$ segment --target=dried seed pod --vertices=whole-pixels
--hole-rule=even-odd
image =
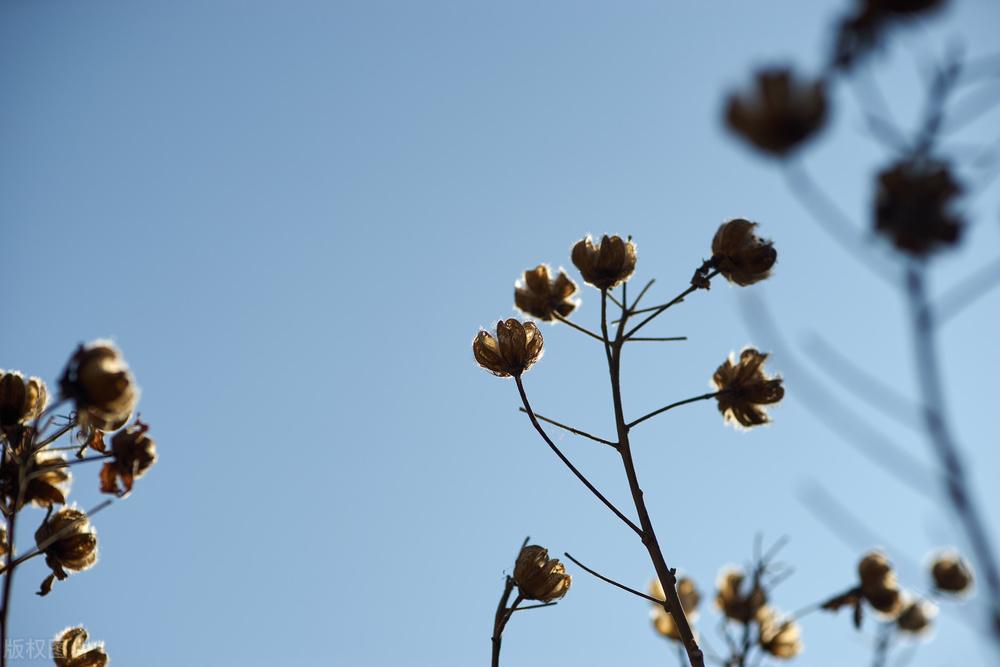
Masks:
[[[544,321],[556,320],[556,315],[566,317],[578,306],[578,302],[570,298],[577,290],[577,286],[561,268],[555,280],[551,279],[549,267],[541,263],[534,269],[525,271],[523,281],[518,281],[515,285],[515,304],[517,308],[529,315]]]
[[[76,572],[88,569],[96,563],[98,554],[96,533],[90,523],[86,513],[74,507],[64,507],[48,518],[35,533],[36,544],[39,550],[46,554],[46,563],[53,572],[42,583],[39,595],[47,595],[50,591],[55,579],[63,580],[68,577],[67,571]]]
[[[514,580],[518,587],[520,595],[526,599],[537,600],[547,603],[560,599],[567,593],[571,584],[571,576],[566,574],[564,565],[558,560],[548,558],[548,549],[535,545],[528,545],[521,550],[516,561],[513,576]]]
[[[757,223],[738,218],[722,224],[717,231],[712,242],[713,257],[711,262],[724,277],[731,282],[741,286],[751,285],[769,277],[777,257],[772,241],[759,238],[754,232]]]
[[[717,398],[718,408],[727,422],[747,428],[768,423],[770,419],[762,406],[779,402],[785,396],[781,377],[766,377],[762,366],[769,355],[752,348],[746,348],[740,352],[740,358],[737,363],[732,355],[717,370],[713,376],[713,383],[719,394]]]
[[[39,416],[45,409],[47,402],[47,389],[45,383],[40,379],[36,377],[25,378],[20,371],[5,371],[0,368],[0,427],[7,428],[25,423]]]
[[[73,627],[65,630],[57,635],[52,644],[52,656],[56,667],[105,667],[108,662],[108,657],[103,645],[99,644],[95,646],[87,645],[88,633],[83,627]]]
[[[913,635],[919,635],[927,633],[931,628],[933,619],[936,615],[937,609],[933,604],[925,600],[918,599],[905,604],[895,621],[900,631]]]
[[[955,200],[962,190],[947,164],[939,161],[906,159],[893,164],[878,175],[874,212],[876,230],[889,238],[899,250],[916,257],[925,256],[939,248],[956,244],[960,237],[964,224],[960,216],[953,210]]]
[[[65,504],[71,481],[71,475],[66,465],[66,457],[61,453],[42,449],[34,454],[24,470],[25,485],[20,500],[20,504],[16,505],[19,509],[28,503],[40,507],[50,507],[55,504]],[[6,453],[0,471],[0,494],[10,507],[17,503],[20,482],[19,465]]]
[[[127,421],[134,409],[138,399],[138,391],[131,373],[118,348],[111,341],[97,340],[85,346],[81,344],[67,365],[60,380],[62,396],[74,400],[81,428],[92,427],[103,431],[112,430],[116,424],[120,425]]]
[[[795,657],[802,651],[801,632],[799,625],[792,618],[782,618],[778,612],[770,607],[764,606],[757,611],[756,619],[759,625],[758,642],[761,648],[769,654],[777,658],[788,659]]]
[[[604,235],[599,244],[595,246],[590,235],[576,243],[572,249],[571,256],[572,261],[582,275],[584,281],[599,289],[611,289],[628,280],[634,272],[637,258],[635,245],[629,240],[625,240],[617,236]]]
[[[473,343],[474,357],[481,367],[500,377],[519,376],[529,369],[543,354],[543,337],[535,324],[531,322],[522,323],[512,318],[498,321],[496,329],[497,333],[495,337],[485,330],[479,332]]]
[[[701,596],[694,581],[687,577],[681,577],[677,582],[677,593],[682,607],[689,622],[694,622],[697,618]],[[654,628],[661,636],[676,641],[681,641],[679,630],[673,616],[660,605],[655,605],[651,611],[651,617]],[[649,589],[649,594],[659,600],[665,600],[665,593],[659,578],[654,578],[651,583]]]
[[[149,426],[137,420],[134,424],[115,434],[111,439],[111,451],[114,460],[105,463],[100,473],[101,489],[102,493],[111,493],[122,495],[131,491],[134,480],[142,476],[157,460],[155,441],[147,435]],[[123,490],[118,490],[117,478],[121,478]]]
[[[973,574],[968,564],[957,553],[949,551],[938,554],[934,559],[931,566],[931,572],[935,587],[939,591],[954,594],[960,594],[968,592],[973,582]]]
[[[767,603],[767,597],[765,591],[758,585],[751,585],[745,593],[742,589],[746,576],[744,572],[736,568],[724,568],[719,574],[716,585],[717,589],[716,604],[719,610],[729,619],[744,624],[751,622],[756,616],[757,612]]]
[[[896,577],[889,560],[882,552],[872,551],[865,555],[858,564],[861,593],[873,608],[882,613],[891,616],[897,615],[900,610],[902,598]]]
[[[745,140],[759,149],[774,156],[782,157],[811,137],[822,127],[826,119],[827,105],[825,82],[821,79],[810,81],[798,81],[791,71],[785,68],[774,68],[757,71],[752,89],[743,94],[734,94],[729,97],[726,110],[726,121],[730,128]]]

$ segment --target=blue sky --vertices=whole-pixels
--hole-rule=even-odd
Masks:
[[[668,561],[710,588],[720,566],[748,559],[754,535],[791,537],[784,556],[798,571],[777,593],[777,606],[794,610],[848,585],[867,540],[837,533],[801,500],[818,483],[865,523],[899,562],[904,585],[922,586],[921,561],[931,547],[961,543],[936,494],[918,495],[875,466],[795,398],[807,380],[790,369],[820,371],[807,344],[818,336],[904,394],[915,395],[904,303],[826,236],[791,195],[778,169],[735,141],[720,124],[723,96],[761,64],[794,62],[807,71],[819,66],[842,2],[424,2],[5,0],[0,5],[0,231],[5,308],[0,364],[53,381],[77,342],[107,336],[119,342],[143,387],[141,413],[152,425],[162,459],[129,499],[96,517],[102,561],[41,599],[32,595],[45,570],[34,560],[15,578],[13,636],[45,639],[69,624],[84,623],[119,665],[465,665],[486,663],[494,604],[523,536],[579,558],[638,588],[652,571],[641,545],[572,479],[518,414],[515,388],[475,367],[469,343],[480,327],[512,315],[512,286],[520,272],[541,262],[569,266],[569,246],[587,233],[633,234],[640,252],[636,281],[658,278],[652,298],[666,299],[683,289],[722,219],[756,219],[780,252],[774,279],[747,291],[721,284],[683,304],[650,329],[691,340],[629,350],[624,373],[626,411],[633,416],[703,391],[726,354],[747,344],[774,347],[745,321],[748,291],[768,305],[794,358],[772,357],[771,367],[786,374],[788,395],[769,428],[743,434],[725,426],[711,403],[691,405],[641,426],[634,454]],[[505,665],[662,663],[672,652],[649,628],[647,605],[572,569],[574,587],[560,606],[515,617],[504,640]],[[948,323],[942,334],[950,415],[966,449],[993,534],[1000,535],[994,384],[997,292]],[[920,65],[959,36],[972,56],[994,49],[1000,9],[986,0],[965,0],[935,23],[905,31],[872,70],[901,125],[913,128],[921,111]],[[545,326],[546,356],[524,379],[537,410],[607,435],[614,426],[600,349],[570,329]],[[833,121],[803,160],[865,234],[873,174],[889,156],[865,134],[856,99],[842,86],[835,91]],[[931,286],[937,295],[998,255],[997,188],[971,197],[967,243],[935,264]],[[856,664],[870,656],[871,634],[854,634],[846,617],[814,616],[803,621],[806,665]],[[987,664],[959,610],[945,606],[933,641],[920,647],[917,664]],[[619,505],[629,504],[619,462],[594,444],[557,433],[557,441]],[[882,417],[861,398],[832,385],[834,393],[920,461],[930,461],[921,433]],[[97,501],[97,470],[76,469],[75,495],[84,507]],[[955,138],[973,144],[997,140],[995,113]],[[575,319],[595,324],[598,302],[591,289]],[[719,645],[707,604],[700,632]]]

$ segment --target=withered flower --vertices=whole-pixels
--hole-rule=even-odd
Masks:
[[[25,423],[39,416],[46,407],[47,399],[47,391],[45,383],[37,377],[31,377],[27,379],[18,371],[5,371],[0,368],[0,427],[10,427]]]
[[[687,577],[681,577],[677,582],[677,594],[688,621],[693,622],[697,619],[701,596],[694,581]],[[681,641],[679,630],[672,614],[665,610],[662,605],[655,605],[651,611],[651,617],[655,630],[662,636],[677,641]],[[665,593],[659,578],[654,578],[650,585],[649,590],[650,595],[659,600],[665,600]]]
[[[739,361],[735,362],[733,354],[719,367],[713,376],[713,383],[719,393],[717,397],[718,408],[727,422],[747,428],[767,423],[771,421],[762,406],[777,403],[783,398],[784,392],[781,377],[767,377],[762,367],[768,355],[752,348],[747,348],[741,351]]]
[[[758,585],[749,585],[745,592],[743,584],[746,577],[744,572],[736,568],[724,568],[720,573],[717,580],[716,606],[728,619],[744,624],[751,622],[767,601],[766,592]]]
[[[519,376],[530,368],[543,354],[543,337],[535,324],[531,322],[522,323],[512,318],[498,321],[496,329],[497,333],[495,337],[485,330],[479,332],[473,342],[474,357],[481,367],[500,377]]]
[[[595,246],[590,235],[573,245],[571,256],[572,261],[581,273],[584,281],[599,289],[611,289],[628,280],[634,272],[637,258],[635,245],[629,240],[625,240],[617,236],[603,236],[599,244]]]
[[[712,240],[712,259],[710,263],[729,281],[741,286],[748,286],[765,279],[769,276],[777,256],[772,241],[759,238],[754,232],[757,223],[738,218],[722,224]]]
[[[756,618],[759,625],[758,642],[760,646],[764,651],[777,658],[788,659],[795,657],[802,651],[801,632],[799,625],[792,618],[783,618],[772,608],[765,606],[758,610]]]
[[[758,71],[755,77],[755,88],[742,95],[734,94],[729,97],[726,112],[726,120],[730,128],[758,149],[778,157],[782,157],[816,133],[825,122],[827,110],[825,84],[822,79],[804,82],[797,80],[789,69],[775,68]]]
[[[932,621],[937,611],[936,607],[931,603],[925,600],[918,599],[908,603],[903,608],[896,620],[897,627],[903,632],[913,635],[918,635],[926,633],[931,627]]]
[[[92,426],[103,431],[112,430],[115,424],[120,425],[129,418],[138,399],[138,391],[131,373],[118,348],[111,341],[97,340],[85,346],[81,344],[67,365],[60,380],[62,396],[74,400],[81,427]]]
[[[962,594],[969,590],[973,582],[973,573],[967,563],[956,552],[944,552],[937,555],[931,564],[931,572],[935,587],[938,591],[954,594]]]
[[[87,646],[88,632],[82,627],[73,627],[65,630],[56,636],[52,644],[52,656],[56,667],[105,667],[108,662],[108,655],[102,645]]]
[[[549,559],[547,549],[536,545],[528,545],[521,550],[516,561],[513,576],[514,580],[518,587],[520,595],[529,600],[537,600],[546,603],[561,599],[569,590],[571,583],[571,576],[566,573],[564,565],[557,559]]]
[[[566,318],[579,304],[570,298],[577,290],[576,284],[561,269],[555,280],[551,279],[549,267],[541,263],[534,269],[525,271],[523,281],[518,281],[515,285],[515,305],[523,312],[544,321],[553,321],[557,314]]]
[[[101,492],[122,495],[131,491],[134,480],[142,476],[157,460],[155,441],[146,434],[150,426],[137,420],[134,424],[114,435],[111,439],[112,460],[104,464],[100,474]],[[120,476],[124,490],[119,490],[117,481]]]
[[[894,617],[900,610],[902,598],[896,577],[888,558],[881,551],[872,551],[865,555],[858,564],[861,594],[873,608],[882,613]]]
[[[958,242],[963,226],[962,218],[954,211],[954,199],[963,191],[945,162],[927,159],[922,160],[906,159],[896,163],[879,174],[874,207],[875,226],[877,231],[887,236],[898,249],[913,256],[922,257],[943,246],[953,245]]]
[[[28,503],[40,507],[50,507],[55,504],[65,504],[72,476],[66,466],[66,457],[59,452],[44,450],[35,453],[25,467],[24,474],[26,481],[18,509]],[[5,454],[0,472],[0,494],[11,507],[17,503],[19,488],[19,466],[9,454]]]
[[[96,563],[98,554],[96,533],[90,523],[86,513],[74,507],[64,507],[48,518],[35,533],[36,544],[39,550],[46,554],[46,563],[53,572],[42,583],[39,595],[47,595],[50,591],[55,579],[62,581],[68,577],[67,571],[76,572],[88,569]]]

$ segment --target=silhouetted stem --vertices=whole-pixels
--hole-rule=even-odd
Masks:
[[[712,392],[672,403],[647,414],[640,418],[626,424],[626,428],[630,429],[639,424],[651,418],[669,410],[680,406],[708,399],[716,398],[721,392]]]
[[[492,650],[492,656],[491,663],[492,667],[499,667],[499,660],[501,648],[502,634],[505,626],[510,617],[510,613],[507,607],[507,603],[514,587],[513,577],[507,576],[504,589],[495,613],[494,628],[491,638]]]
[[[617,443],[599,437],[556,421],[539,414],[536,414],[537,419],[558,427],[572,433],[612,447],[617,449]],[[525,413],[527,412],[522,406],[519,410]]]
[[[670,301],[659,306],[654,307],[651,313],[638,324],[624,334],[623,339],[628,340],[632,338],[641,328],[671,307],[683,301],[686,297],[701,288],[692,285]],[[629,313],[618,323],[620,331],[629,315],[632,315],[636,313]],[[706,280],[710,280],[718,274],[717,269],[705,276]],[[637,312],[647,312],[651,309],[645,309]],[[622,338],[621,333],[617,338]]]
[[[588,567],[576,559],[568,553],[563,553],[566,557],[582,569],[599,579],[616,587],[637,596],[645,599],[657,605],[662,605],[662,601],[656,598],[636,590],[607,577]]]
[[[686,336],[677,336],[673,337],[638,337],[630,338],[627,342],[641,342],[639,341],[656,342],[683,341],[688,339]]]
[[[586,335],[599,341],[603,340],[600,336],[586,328],[573,322],[567,318],[564,317],[558,313],[553,313],[554,317],[559,321],[577,330]]]

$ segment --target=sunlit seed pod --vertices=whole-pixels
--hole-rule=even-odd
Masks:
[[[754,232],[758,224],[744,219],[737,218],[722,224],[717,231],[712,242],[713,265],[728,281],[741,286],[748,286],[761,281],[770,276],[777,257],[772,241],[759,238]]]
[[[78,626],[67,629],[58,634],[52,643],[52,656],[56,667],[105,667],[108,663],[108,656],[103,645],[87,645],[88,633],[83,627]]]
[[[543,354],[543,337],[535,324],[531,322],[522,323],[514,318],[505,320],[498,321],[495,336],[484,330],[479,332],[473,342],[474,357],[479,365],[495,375],[502,377],[519,376],[529,369]]]
[[[100,474],[102,492],[107,493],[122,494],[131,491],[134,480],[140,478],[157,460],[155,441],[147,435],[149,426],[137,420],[134,424],[116,433],[111,439],[111,453],[114,459],[104,464]],[[119,491],[117,482],[120,477],[124,489]]]
[[[46,385],[41,379],[34,377],[25,378],[23,374],[18,371],[8,371],[0,370],[0,427],[6,428],[26,423],[38,417],[45,409],[48,397]]]
[[[525,271],[523,279],[515,284],[515,306],[526,314],[544,321],[556,320],[557,316],[566,317],[578,306],[578,301],[571,298],[577,291],[577,285],[561,270],[556,278],[551,279],[549,267],[541,263],[534,269]]]
[[[117,347],[109,341],[99,340],[86,345],[81,345],[70,359],[60,379],[60,387],[63,397],[74,401],[80,426],[108,430],[116,424],[122,424],[132,413],[138,400],[138,389],[129,369]]]
[[[774,609],[765,606],[760,608],[755,616],[759,627],[758,642],[761,648],[767,653],[774,657],[782,659],[790,659],[800,654],[803,648],[801,640],[801,630],[798,624],[791,618],[784,618]]]
[[[903,600],[894,571],[888,558],[881,551],[872,551],[863,556],[858,565],[858,570],[862,595],[874,609],[888,616],[895,616],[899,613]]]
[[[697,620],[701,596],[694,581],[687,577],[680,577],[677,582],[677,594],[683,610],[688,621],[692,623]],[[672,615],[660,605],[654,605],[651,611],[651,618],[654,628],[661,636],[676,641],[682,641],[678,626]],[[660,600],[665,600],[665,594],[659,578],[654,578],[650,584],[649,591],[651,596]]]
[[[56,504],[65,504],[72,477],[66,465],[66,457],[60,452],[55,452],[44,449],[35,453],[23,468],[25,483],[21,489],[21,467],[9,455],[5,454],[0,472],[0,494],[9,505],[20,508],[28,504],[46,508]]]
[[[35,532],[36,547],[46,555],[46,563],[53,572],[43,582],[39,595],[46,595],[51,589],[54,579],[63,580],[68,577],[67,571],[76,572],[88,569],[96,563],[98,555],[98,546],[96,533],[90,523],[86,513],[74,507],[65,507],[52,514]]]
[[[761,587],[752,585],[744,586],[746,576],[744,572],[736,568],[727,567],[720,571],[716,585],[717,591],[715,600],[717,608],[729,619],[744,624],[751,622],[756,616],[757,612],[767,603],[767,597],[765,592]]]
[[[931,573],[935,587],[939,591],[951,594],[961,594],[966,593],[970,590],[974,579],[972,571],[967,562],[954,551],[941,552],[935,556],[931,565]]]
[[[548,558],[548,549],[535,545],[528,545],[522,549],[516,560],[513,577],[520,593],[525,599],[536,600],[546,603],[560,599],[568,592],[572,580],[570,575],[566,574],[564,565],[558,560]]]
[[[767,377],[762,366],[769,355],[752,348],[746,348],[740,352],[739,362],[731,355],[716,371],[712,378],[713,385],[719,393],[716,398],[719,412],[723,414],[725,421],[739,427],[748,428],[768,423],[770,419],[763,406],[778,403],[785,395],[781,377]]]
[[[924,635],[931,630],[933,618],[937,615],[937,608],[929,601],[918,599],[904,604],[896,620],[897,627],[903,632],[912,635]]]
[[[611,289],[628,280],[634,272],[637,259],[635,243],[616,236],[604,236],[596,246],[591,237],[587,236],[573,246],[571,253],[572,262],[580,272],[585,282],[599,289]]]

